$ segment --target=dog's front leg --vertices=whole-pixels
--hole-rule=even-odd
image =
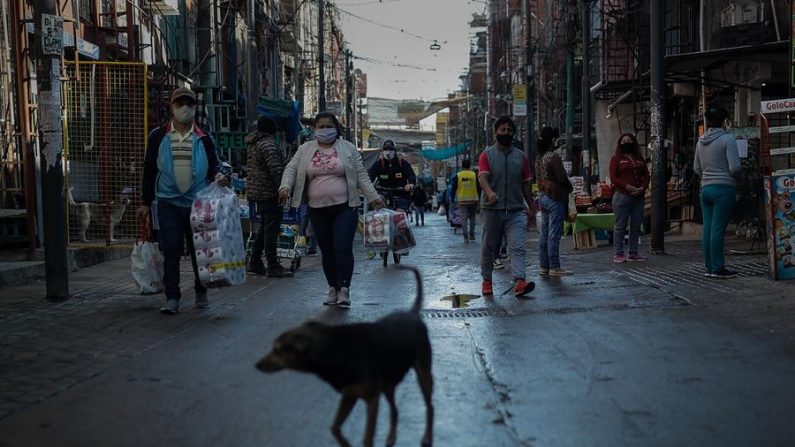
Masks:
[[[367,420],[364,438],[364,447],[374,447],[374,440],[378,411],[380,397],[380,393],[375,393],[375,395],[371,396],[366,399],[367,409]]]
[[[384,394],[387,400],[390,407],[390,427],[388,435],[386,441],[386,446],[389,447],[393,446],[396,442],[396,429],[398,421],[398,410],[395,403],[395,391],[394,387],[388,387],[384,390]]]
[[[342,447],[352,447],[342,433],[341,427],[351,412],[355,404],[357,399],[356,397],[343,395],[334,421],[331,429],[332,433],[340,445]]]

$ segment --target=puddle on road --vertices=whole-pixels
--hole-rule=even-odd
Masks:
[[[440,301],[448,305],[452,308],[464,308],[468,307],[470,302],[473,300],[480,298],[480,295],[462,294],[453,294],[442,297]]]

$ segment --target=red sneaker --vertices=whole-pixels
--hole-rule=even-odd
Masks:
[[[482,283],[482,295],[493,295],[493,285],[491,280],[484,280]]]
[[[534,290],[535,286],[535,283],[531,281],[529,282],[523,279],[520,279],[515,282],[514,290],[513,288],[515,298],[522,297]]]

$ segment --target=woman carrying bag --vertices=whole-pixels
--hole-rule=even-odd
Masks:
[[[279,191],[279,203],[284,207],[291,195],[290,206],[297,208],[305,201],[309,206],[309,217],[321,251],[323,269],[329,288],[324,305],[338,305],[343,308],[350,308],[350,286],[354,266],[353,245],[358,219],[357,208],[360,204],[358,191],[362,192],[375,209],[383,207],[384,203],[373,186],[363,165],[361,156],[353,144],[341,138],[341,126],[336,116],[327,112],[321,112],[315,118],[315,139],[302,144],[285,169]]]

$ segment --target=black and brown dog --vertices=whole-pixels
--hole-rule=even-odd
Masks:
[[[380,394],[384,394],[390,407],[390,427],[386,445],[390,446],[395,444],[398,413],[395,401],[395,389],[412,367],[415,371],[426,406],[426,425],[421,446],[431,446],[434,412],[432,401],[433,380],[431,370],[432,353],[426,326],[420,316],[423,299],[423,290],[420,273],[415,267],[395,267],[413,271],[417,282],[417,298],[409,311],[395,312],[375,322],[343,325],[328,325],[317,322],[309,322],[283,333],[274,341],[272,351],[255,365],[259,370],[269,373],[287,369],[316,374],[343,395],[332,428],[332,433],[341,446],[351,446],[340,429],[359,398],[367,403],[367,419],[364,441],[365,447],[373,447]]]

